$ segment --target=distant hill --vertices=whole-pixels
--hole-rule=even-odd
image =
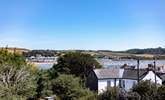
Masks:
[[[103,58],[118,59],[138,59],[136,58],[140,59],[144,59],[148,60],[152,59],[151,60],[155,58],[158,59],[165,59],[165,48],[158,47],[160,48],[155,48],[139,49],[132,49],[124,51],[115,51],[107,50],[103,50],[91,51],[93,50],[88,51],[84,51],[82,52],[88,53],[95,56],[95,57],[99,58]]]
[[[164,48],[158,47],[160,48],[155,48],[141,49],[132,49],[125,51],[125,53],[136,54],[161,54],[159,55],[165,54],[165,48]]]
[[[25,53],[26,51],[26,53],[31,51],[31,50],[23,48],[18,48],[10,47],[4,48],[0,47],[0,50],[5,49],[9,50],[7,51],[13,53],[15,52],[21,54]]]
[[[155,57],[158,59],[165,59],[165,48],[164,48],[158,47],[160,48],[155,48],[139,49],[131,49],[124,51],[119,51],[103,50],[31,50],[23,48],[7,48],[9,52],[16,52],[22,54],[26,57],[37,56],[57,56],[65,53],[66,52],[72,52],[70,51],[76,52],[74,51],[78,52],[87,53],[92,55],[96,57],[97,58],[102,58],[119,59],[136,59],[137,57],[141,59],[153,59]],[[0,48],[1,49],[7,49],[5,48]]]

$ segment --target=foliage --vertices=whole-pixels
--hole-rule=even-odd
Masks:
[[[0,98],[8,97],[6,98],[15,97],[19,97],[17,96],[24,98],[29,96],[33,96],[35,93],[35,85],[34,76],[31,72],[30,65],[26,64],[25,60],[21,55],[17,54],[8,53],[8,52],[3,50],[1,51],[0,52]]]
[[[158,47],[160,48],[155,48],[141,49],[131,49],[126,51],[126,53],[139,54],[165,54],[165,48],[164,48]]]
[[[119,88],[117,87],[107,87],[107,90],[106,91],[102,91],[104,92],[100,94],[99,93],[98,100],[118,100],[119,96]]]
[[[0,64],[5,64],[5,63],[13,65],[18,68],[21,68],[19,67],[26,64],[25,58],[22,56],[16,53],[10,53],[6,50],[0,50]]]
[[[26,57],[36,56],[35,57],[38,55],[45,56],[46,57],[55,56],[56,55],[56,51],[54,50],[33,50],[29,52],[25,52],[22,54]]]
[[[52,95],[51,87],[51,83],[48,70],[39,70],[37,73],[36,78],[37,84],[36,93],[36,97],[39,98],[46,96],[48,96]]]
[[[80,79],[71,75],[60,75],[58,78],[52,81],[53,93],[57,95],[61,100],[93,100],[95,99],[95,95],[90,91],[89,90],[82,87]]]
[[[125,100],[140,100],[140,98],[141,98],[139,94],[135,92],[127,92],[125,96],[123,96],[127,99]]]
[[[106,91],[104,91],[98,95],[98,100],[140,100],[140,95],[138,93],[130,91],[129,92],[124,90],[117,87],[108,87]]]
[[[15,95],[11,96],[9,96],[1,98],[0,100],[26,100],[26,98],[21,96]]]
[[[95,94],[89,90],[87,89],[85,89],[81,92],[84,93],[84,96],[78,98],[78,100],[97,100],[97,94]]]
[[[163,85],[159,87],[157,91],[157,100],[164,100],[165,98],[165,86]]]
[[[56,75],[60,74],[58,73],[63,74],[72,74],[76,76],[78,76],[82,78],[84,78],[88,76],[88,74],[94,67],[99,68],[102,66],[94,59],[94,57],[88,54],[86,54],[78,52],[70,52],[68,53],[67,53],[64,55],[60,57],[59,56],[58,63],[58,64],[53,66],[52,70],[51,68],[53,74]]]
[[[157,98],[156,99],[157,93],[157,85],[153,83],[148,80],[147,81],[143,81],[133,87],[132,91],[135,92],[136,92],[140,95],[142,100],[156,100]]]

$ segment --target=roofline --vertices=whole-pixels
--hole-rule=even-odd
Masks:
[[[163,80],[159,75],[159,74],[155,72],[157,71],[152,70],[149,70],[151,71],[155,74],[157,75],[155,76],[158,76],[163,82]],[[150,71],[148,71],[148,72],[149,72]]]
[[[98,78],[98,80],[102,80],[109,79],[128,79],[132,80],[136,80],[138,79],[128,78]],[[141,78],[140,80],[142,80]]]
[[[155,71],[152,70],[149,70],[140,76],[140,80],[143,80],[144,77],[149,73],[149,71],[152,71],[154,74],[156,74],[156,76],[158,76],[163,81],[163,79],[158,74],[155,73]],[[94,70],[93,71],[98,80],[106,80],[106,79],[130,79],[130,80],[138,80],[138,78],[137,79],[133,79],[133,78],[98,78],[95,72],[94,72]],[[144,77],[141,76],[145,75]],[[146,74],[146,75],[145,74]]]
[[[109,79],[123,79],[121,78],[98,78],[98,80],[102,80]]]

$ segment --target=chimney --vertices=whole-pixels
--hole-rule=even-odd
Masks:
[[[148,68],[146,69],[150,70],[154,70],[154,65],[152,64],[148,64]]]

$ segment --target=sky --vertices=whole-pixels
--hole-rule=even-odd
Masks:
[[[165,47],[165,0],[0,0],[0,47],[8,46],[11,47],[18,47],[32,49],[46,49],[67,50],[74,49],[97,50],[125,50],[135,48],[148,48]]]

